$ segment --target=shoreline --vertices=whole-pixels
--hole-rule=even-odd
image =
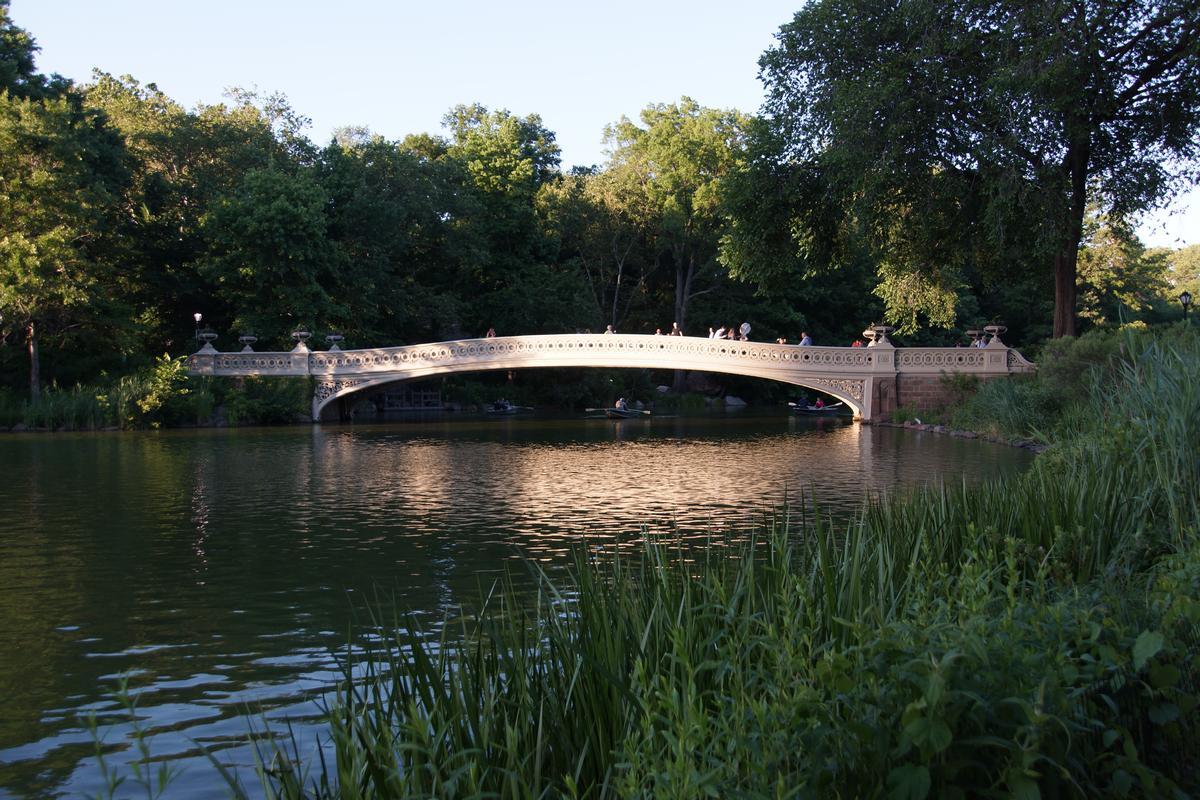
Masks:
[[[901,423],[884,421],[864,423],[871,425],[927,432],[957,438],[981,441],[1009,446],[1027,450],[1037,455],[1048,449],[1050,445],[1029,439],[994,436],[976,431],[953,429],[941,424],[922,423],[914,421],[908,421]]]

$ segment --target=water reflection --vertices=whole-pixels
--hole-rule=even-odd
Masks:
[[[644,533],[672,537],[738,536],[786,499],[809,491],[827,512],[843,513],[855,507],[865,490],[949,475],[974,480],[1023,466],[1028,456],[1019,451],[898,430],[865,428],[829,420],[741,417],[730,419],[457,422],[366,427],[0,438],[0,619],[0,792],[26,797],[99,792],[102,786],[81,716],[93,713],[118,762],[129,757],[129,718],[108,692],[126,674],[152,752],[187,766],[175,789],[182,796],[222,795],[193,741],[215,748],[235,767],[253,768],[243,711],[260,708],[273,720],[317,715],[312,700],[338,678],[334,653],[344,649],[354,612],[379,586],[402,605],[432,620],[477,597],[480,584],[530,558],[555,569],[578,543],[635,545]],[[297,728],[306,743],[318,734],[314,725]]]

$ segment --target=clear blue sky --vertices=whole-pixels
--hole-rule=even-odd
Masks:
[[[418,132],[439,133],[441,116],[455,104],[476,102],[520,114],[537,113],[557,136],[564,166],[603,163],[602,128],[624,115],[634,118],[649,103],[672,102],[686,94],[706,106],[757,112],[763,98],[756,61],[802,0],[653,0],[589,3],[576,0],[424,0],[344,0],[340,3],[305,0],[12,0],[11,18],[35,37],[41,48],[37,68],[84,82],[94,68],[152,83],[185,106],[220,102],[225,88],[236,86],[286,94],[295,110],[313,120],[308,135],[323,144],[337,127],[360,124],[392,140]],[[1166,212],[1154,216],[1139,231],[1148,244],[1170,246],[1200,242],[1200,190],[1195,189]]]

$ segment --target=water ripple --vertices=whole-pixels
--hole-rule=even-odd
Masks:
[[[902,431],[807,420],[744,417],[726,420],[536,421],[98,435],[0,437],[0,556],[0,794],[27,797],[97,793],[103,789],[87,719],[94,718],[114,764],[135,758],[134,725],[143,731],[154,756],[186,768],[173,789],[178,796],[223,796],[196,741],[214,749],[231,768],[252,770],[255,760],[244,714],[259,714],[258,736],[280,735],[292,719],[302,748],[315,747],[322,695],[339,680],[350,630],[365,631],[354,650],[380,640],[364,610],[373,603],[392,604],[434,628],[501,576],[521,577],[527,560],[553,572],[581,545],[602,553],[637,547],[645,537],[701,543],[708,537],[740,537],[787,502],[816,502],[823,513],[849,514],[867,491],[944,477],[975,482],[1028,463],[1020,451]],[[124,682],[135,712],[114,701],[113,692]]]

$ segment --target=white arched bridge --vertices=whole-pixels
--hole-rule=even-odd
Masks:
[[[701,371],[762,378],[812,389],[836,397],[854,410],[856,418],[866,421],[888,414],[902,403],[922,406],[944,388],[943,373],[966,373],[985,379],[1033,370],[1033,365],[994,335],[986,347],[895,348],[883,334],[867,347],[800,346],[679,336],[615,334],[560,334],[495,337],[372,349],[312,351],[303,342],[288,352],[219,352],[208,343],[189,358],[189,369],[195,374],[215,376],[311,376],[316,382],[312,408],[312,420],[318,421],[325,406],[336,399],[382,384],[449,373],[536,368],[587,367]]]

